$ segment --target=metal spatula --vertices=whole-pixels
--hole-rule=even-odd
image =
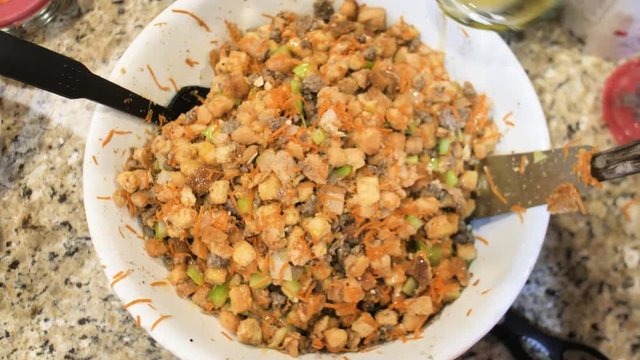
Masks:
[[[71,99],[85,98],[149,121],[158,124],[162,116],[165,121],[174,120],[179,115],[189,110],[194,106],[199,104],[199,99],[207,96],[209,89],[197,86],[189,86],[181,88],[166,107],[160,105],[146,98],[92,73],[82,63],[58,53],[0,31],[0,75],[10,78]]]
[[[576,155],[580,149],[592,150],[587,146],[569,147],[567,155],[564,149],[505,155],[496,155],[487,157],[480,165],[481,176],[478,185],[478,195],[476,199],[476,209],[472,216],[476,218],[488,217],[513,211],[511,206],[518,205],[526,208],[545,204],[548,195],[562,183],[573,183],[582,194],[587,188],[577,177],[573,170],[577,160]],[[600,182],[638,173],[640,172],[640,140],[631,143],[594,154],[591,163],[591,175]],[[508,200],[504,203],[492,192],[483,169],[486,165],[497,189]],[[520,165],[523,160],[526,165],[524,173],[520,174]]]

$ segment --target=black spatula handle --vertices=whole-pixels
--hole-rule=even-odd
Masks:
[[[0,31],[0,75],[10,78],[71,99],[85,98],[141,118],[146,118],[152,109],[151,121],[158,123],[159,114],[170,120],[174,119],[176,114],[146,98],[134,93],[91,72],[81,63],[63,55]]]
[[[592,162],[592,175],[599,180],[609,180],[633,174],[640,173],[640,139],[630,143],[610,149],[604,151],[593,155]]]

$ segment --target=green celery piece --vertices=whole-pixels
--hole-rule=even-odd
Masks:
[[[326,138],[325,134],[323,130],[319,128],[315,128],[311,133],[310,136],[312,140],[316,145],[320,145],[324,142]]]
[[[446,155],[449,151],[449,150],[451,143],[451,139],[447,138],[441,138],[438,145],[438,153],[441,155]]]
[[[208,293],[207,298],[213,304],[215,308],[219,308],[223,306],[227,301],[229,293],[229,288],[228,284],[222,284],[216,286]]]
[[[245,198],[241,198],[237,200],[237,207],[238,211],[242,214],[247,214],[251,212],[251,203],[249,199]]]
[[[417,281],[412,277],[408,277],[402,288],[402,292],[406,295],[410,297],[414,295],[416,290],[418,286]]]
[[[203,284],[204,284],[204,279],[202,274],[198,267],[194,265],[192,265],[188,267],[187,272],[186,272],[188,276],[195,284],[199,286]]]
[[[271,280],[269,276],[258,272],[250,274],[249,285],[252,288],[261,289],[265,288],[271,284]]]
[[[445,184],[446,184],[451,187],[455,187],[458,182],[458,178],[453,170],[448,170],[445,174],[445,180],[444,178]]]
[[[293,69],[293,73],[298,77],[301,79],[304,79],[308,74],[310,64],[308,63],[303,63],[298,65]]]
[[[424,222],[420,220],[417,216],[413,215],[407,215],[405,219],[408,222],[417,230],[421,228],[423,226]]]

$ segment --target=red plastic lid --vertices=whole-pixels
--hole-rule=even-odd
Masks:
[[[610,75],[605,84],[603,98],[603,115],[606,122],[615,139],[621,144],[623,144],[640,139],[640,57],[629,61],[621,65]]]
[[[25,21],[38,12],[51,2],[51,0],[0,0],[0,28],[18,25]]]

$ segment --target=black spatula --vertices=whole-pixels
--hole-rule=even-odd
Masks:
[[[25,83],[70,99],[85,98],[158,124],[162,116],[164,121],[174,120],[178,115],[189,110],[194,106],[199,104],[201,98],[206,97],[209,92],[208,88],[196,86],[189,86],[181,88],[166,107],[160,105],[148,99],[94,74],[84,64],[63,55],[0,31],[0,75]]]

